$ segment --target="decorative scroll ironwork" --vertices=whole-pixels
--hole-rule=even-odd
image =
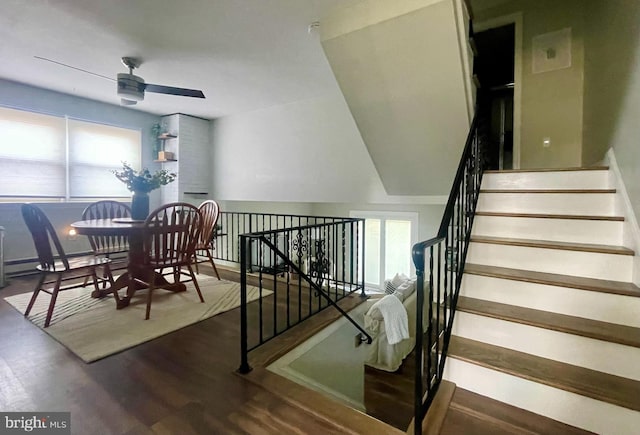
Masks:
[[[292,243],[292,249],[296,254],[300,259],[308,249],[308,245],[301,231],[298,231],[298,232],[295,238]]]
[[[311,261],[309,275],[316,278],[316,283],[318,286],[322,286],[324,281],[324,277],[329,273],[329,261],[326,257],[325,250],[325,239],[315,240],[315,257]]]

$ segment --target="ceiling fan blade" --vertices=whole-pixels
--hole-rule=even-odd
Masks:
[[[166,86],[146,83],[145,87],[145,91],[159,93],[181,96],[193,97],[198,98],[205,98],[204,93],[200,90],[198,90],[181,88]]]
[[[34,58],[52,63],[72,69],[90,74],[99,77],[112,81],[116,80],[111,77],[106,76],[96,73],[76,67],[57,61],[50,59],[38,56],[34,56]]]

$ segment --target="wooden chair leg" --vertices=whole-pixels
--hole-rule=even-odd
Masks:
[[[219,281],[221,279],[216,266],[213,259],[210,249],[206,249],[206,252],[210,262]]]
[[[50,323],[57,298],[60,289],[62,278],[62,274],[58,274],[56,281],[55,286],[51,294],[51,299],[46,317],[44,325],[44,328],[48,327]]]
[[[191,264],[186,265],[188,268],[195,287],[199,296],[201,302],[203,303],[205,302],[198,283],[192,267]]]
[[[108,283],[113,285],[113,281],[108,263],[105,263],[103,266],[102,279],[101,277],[102,287],[103,289],[107,288]]]
[[[199,274],[199,272],[198,263],[199,263],[197,255],[197,251],[195,252],[194,253],[194,262],[196,270],[196,273]]]
[[[114,285],[114,281],[111,269],[109,263],[106,263],[104,266],[104,270],[106,275],[108,275],[106,277],[109,282],[110,286],[112,286]]]
[[[26,318],[29,314],[36,300],[38,295],[41,290],[43,284],[46,277],[46,273],[41,273],[37,286],[35,288],[32,296],[26,310],[25,311],[24,315]]]
[[[149,286],[147,296],[147,302],[145,320],[148,320],[150,317],[150,311],[152,299],[152,295],[154,288],[154,284],[153,279],[152,279]]]
[[[97,293],[100,290],[99,287],[100,280],[99,282],[97,274],[95,268],[91,268],[91,271],[90,271],[93,282],[94,289],[95,289]],[[88,277],[84,279],[86,280]]]

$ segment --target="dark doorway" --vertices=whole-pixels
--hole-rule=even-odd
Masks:
[[[513,169],[513,100],[514,78],[515,24],[510,24],[476,33],[474,39],[477,49],[478,55],[474,62],[474,74],[478,77],[480,84],[480,91],[487,111],[490,115],[490,146],[488,158],[489,169]]]

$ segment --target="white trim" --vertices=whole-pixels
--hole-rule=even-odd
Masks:
[[[522,109],[522,90],[523,68],[522,62],[523,40],[523,16],[522,12],[519,12],[495,18],[473,24],[474,32],[478,32],[514,23],[515,27],[514,73],[513,136],[513,169],[520,169],[521,157],[521,139],[522,117],[521,113]]]
[[[462,0],[453,0],[455,24],[457,28],[460,57],[462,68],[462,79],[466,97],[468,121],[470,125],[473,118],[474,110],[474,100],[473,96],[474,88],[472,81],[472,54],[470,55],[471,47],[470,49],[468,28],[470,15],[466,5]]]
[[[611,180],[616,190],[616,211],[622,214],[625,218],[623,229],[623,245],[634,250],[635,254],[633,264],[633,269],[632,282],[640,287],[640,228],[629,196],[618,165],[613,148],[610,148],[606,154],[605,160],[608,164],[610,168]]]

